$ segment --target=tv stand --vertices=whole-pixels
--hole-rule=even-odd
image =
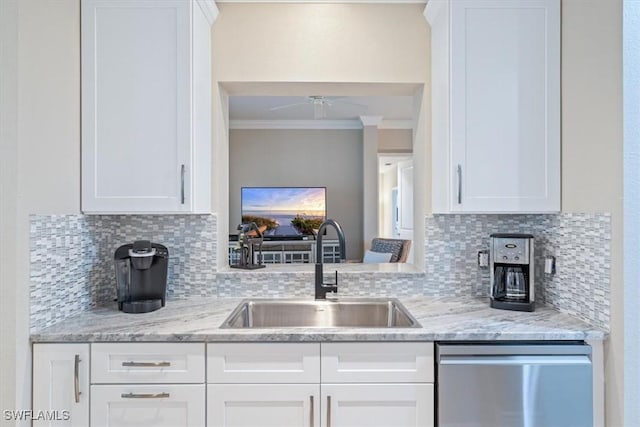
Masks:
[[[316,240],[310,238],[309,240],[291,239],[277,239],[273,236],[270,240],[264,239],[262,247],[262,264],[289,264],[312,263],[316,263]],[[340,253],[338,240],[325,240],[322,242],[324,258],[323,262],[328,263],[336,263],[340,262]],[[237,263],[238,252],[237,247],[237,242],[230,239],[228,252],[229,256],[229,265]],[[254,259],[254,263],[258,263],[259,259]],[[257,252],[253,256],[258,257]]]

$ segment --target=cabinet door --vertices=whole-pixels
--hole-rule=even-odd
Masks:
[[[311,427],[320,425],[319,390],[319,384],[227,384],[223,385],[209,384],[207,391],[207,411],[208,427],[256,427],[267,426],[290,427]]]
[[[528,0],[496,1],[457,0],[451,2],[450,58],[451,62],[451,161],[449,169],[451,211],[466,212],[551,212],[560,210],[560,2],[556,0]]]
[[[86,212],[182,212],[191,210],[191,139],[190,14],[191,2],[178,0],[155,2],[143,0],[118,1],[110,0],[82,0],[82,209]]]
[[[205,385],[92,385],[91,422],[91,427],[122,427],[126,426],[149,427],[205,427]]]
[[[434,426],[434,391],[433,384],[322,384],[322,427],[421,427]]]
[[[34,420],[33,426],[80,426],[85,427],[89,425],[89,344],[33,344],[33,413],[43,412],[55,420]]]

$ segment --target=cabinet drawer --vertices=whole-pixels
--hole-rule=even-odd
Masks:
[[[127,426],[146,427],[205,427],[205,384],[139,385],[97,385],[91,386],[91,427],[123,427]]]
[[[112,383],[203,383],[205,378],[204,343],[101,343],[92,345],[91,352],[92,361],[91,366],[91,380],[92,384]]]
[[[322,362],[321,366],[322,382],[335,383],[429,383],[434,382],[434,343],[322,343]]]
[[[318,383],[320,379],[320,344],[314,343],[212,343],[207,346],[207,382],[212,383]]]

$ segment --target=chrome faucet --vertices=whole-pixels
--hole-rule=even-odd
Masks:
[[[346,259],[345,242],[345,238],[344,233],[340,225],[334,219],[328,219],[320,225],[317,235],[316,252],[315,277],[315,299],[317,300],[321,299],[325,301],[327,292],[337,293],[338,289],[338,281],[337,270],[336,274],[335,284],[323,284],[323,265],[322,238],[325,228],[329,225],[334,227],[338,235],[339,243],[340,259],[342,263]]]

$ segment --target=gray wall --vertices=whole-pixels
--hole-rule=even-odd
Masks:
[[[229,141],[229,230],[234,231],[240,221],[240,189],[244,186],[323,186],[327,188],[327,216],[340,222],[346,234],[347,252],[347,259],[361,259],[363,243],[363,207],[362,130],[241,130],[230,130]]]

